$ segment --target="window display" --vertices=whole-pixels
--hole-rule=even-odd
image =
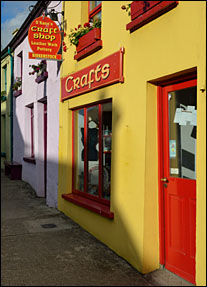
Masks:
[[[112,142],[112,105],[111,101],[106,103],[98,104],[73,111],[73,177],[74,181],[73,188],[73,192],[81,194],[86,197],[93,198],[98,201],[106,201],[110,200],[111,162]]]

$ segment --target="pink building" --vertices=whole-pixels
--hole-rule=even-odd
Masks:
[[[62,11],[62,2],[58,1],[45,1],[45,8],[38,1],[34,8],[12,40],[14,56],[14,81],[22,80],[22,85],[13,94],[13,160],[22,164],[22,180],[30,184],[35,191],[38,197],[45,197],[47,205],[53,207],[57,207],[58,175],[58,154],[59,132],[59,107],[60,85],[60,70],[61,62],[47,60],[41,61],[41,59],[29,59],[28,55],[31,50],[28,40],[28,30],[31,23],[34,19],[42,15],[44,11],[50,12],[54,6],[57,13]],[[37,65],[41,63],[40,73],[30,74],[33,72],[32,65]],[[57,26],[62,20],[61,13],[58,16],[59,23],[56,21]]]

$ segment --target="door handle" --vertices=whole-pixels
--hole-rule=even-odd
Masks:
[[[162,180],[160,181],[167,182],[168,182],[168,179],[165,177],[160,179]]]

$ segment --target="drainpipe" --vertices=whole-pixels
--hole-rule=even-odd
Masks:
[[[13,160],[13,94],[12,90],[13,78],[13,56],[12,56],[10,47],[8,47],[8,55],[10,55],[11,71],[11,78],[10,95],[10,149],[11,163]]]

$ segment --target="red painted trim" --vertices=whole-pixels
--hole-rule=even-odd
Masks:
[[[47,103],[44,103],[44,184],[45,194],[45,198],[47,195]]]
[[[101,29],[99,28],[95,28],[93,29],[86,34],[82,36],[79,40],[78,45],[77,44],[76,49],[77,53],[81,53],[80,52],[94,43],[98,40],[101,40]]]
[[[88,193],[88,159],[87,155],[88,147],[88,138],[87,140],[88,132],[88,125],[87,112],[87,108],[84,108],[84,192]]]
[[[111,85],[117,83],[123,83],[118,79],[114,80],[110,81],[112,82],[108,82],[104,84],[103,83],[100,87],[96,87],[92,88],[89,90],[82,92],[78,93],[75,95],[64,97],[65,98],[61,100],[62,102],[70,98],[72,98],[80,95],[89,93],[89,92],[103,88]]]
[[[22,51],[17,55],[20,59],[20,75],[22,81],[23,71],[23,51]]]
[[[23,157],[23,159],[24,161],[29,163],[36,164],[36,162],[35,158],[29,157]]]
[[[192,76],[190,73],[189,77],[190,81],[187,81],[188,75],[181,76],[177,82],[183,79],[182,83],[174,84],[175,79],[169,80],[171,82],[164,82],[167,83],[171,83],[173,84],[163,87],[158,85],[157,94],[158,94],[157,99],[157,118],[158,126],[157,124],[158,134],[158,186],[159,208],[159,236],[160,260],[160,264],[165,265],[165,240],[164,223],[165,217],[164,198],[164,194],[163,185],[160,180],[164,174],[164,168],[163,157],[164,149],[167,154],[169,154],[169,149],[163,146],[163,133],[166,128],[164,123],[163,118],[168,116],[167,111],[163,111],[163,92],[164,90],[169,92],[173,90],[177,90],[189,87],[196,86],[197,84],[196,74],[194,74],[194,79],[192,80]],[[167,156],[167,160],[169,160],[169,156]],[[167,122],[169,121],[164,121]]]
[[[74,56],[74,59],[78,61],[94,53],[102,48],[102,40],[97,40],[96,42],[85,48],[79,52]]]
[[[169,152],[169,122],[168,99],[167,94],[172,91],[177,91],[191,87],[197,87],[197,79],[189,81],[185,81],[181,83],[167,86],[162,89],[163,93],[163,135],[165,139],[163,145],[163,151],[166,156],[165,156],[163,164],[164,166],[164,174],[171,182],[172,178],[170,175],[169,164],[170,159]],[[194,264],[193,271],[191,266],[188,265],[189,261],[184,261],[188,266],[186,270],[189,270],[189,273],[184,272],[185,268],[182,270],[175,265],[171,265],[172,261],[168,262],[166,256],[165,264],[166,268],[194,284],[195,284],[195,260],[193,264]],[[169,232],[165,232],[165,242],[168,243],[165,247],[166,253],[167,255],[169,252]],[[170,217],[169,209],[165,207],[163,215],[166,219]],[[185,185],[185,179],[182,179],[182,189],[188,191],[189,185]],[[189,210],[185,209],[186,213],[184,215],[184,222],[186,222],[190,215]],[[196,234],[196,229],[195,231],[196,225],[192,224],[190,233]],[[196,192],[196,188],[194,189],[195,193],[191,195],[190,200],[196,199]],[[188,245],[186,245],[186,254],[189,254],[191,247]],[[184,225],[181,229],[177,229],[178,234],[180,234],[181,230],[186,227]],[[196,184],[196,181],[191,180],[195,188]],[[187,239],[185,237],[181,237],[181,240]],[[178,183],[181,179],[177,179],[176,184]],[[167,221],[165,227],[168,228]],[[171,255],[171,261],[172,259],[172,253]],[[193,253],[191,257],[193,259]],[[188,181],[186,179],[186,184]],[[167,198],[167,194],[165,192],[166,196]],[[166,201],[165,204],[166,207]]]
[[[166,94],[172,91],[183,89],[190,87],[196,86],[197,84],[197,80],[195,79],[185,82],[187,81],[184,81],[181,83],[170,85],[167,86],[162,88],[162,93],[165,94]],[[166,156],[165,158],[164,173],[167,178],[171,177],[170,176],[169,169],[170,164],[169,161],[170,156],[169,155],[169,148],[168,144],[164,144],[163,147],[163,151]],[[169,118],[169,114],[167,109],[163,109],[163,118],[167,120],[164,120],[163,123],[163,132],[167,131],[168,129]],[[167,97],[163,97],[162,104],[165,106],[163,107],[168,107],[168,99]],[[166,134],[166,139],[167,137],[166,143],[169,143],[169,134]]]
[[[45,72],[41,75],[36,78],[35,81],[35,82],[39,83],[38,84],[42,82],[48,78],[48,72],[47,71]]]
[[[197,86],[197,79],[192,79],[194,80],[184,81],[181,83],[169,85],[165,87],[166,91],[168,92],[176,90],[183,89],[190,87]]]
[[[86,193],[82,191],[77,190],[73,190],[72,194],[73,193],[78,195],[81,196],[82,196],[91,200],[101,203],[105,205],[110,206],[110,201],[106,199],[98,197],[98,196],[91,195],[90,193]]]
[[[146,11],[150,9],[154,6],[160,3],[162,1],[133,1],[131,4],[131,20],[133,20],[138,17],[145,13],[146,13]]]
[[[102,7],[102,3],[101,3],[92,10],[90,12],[90,1],[88,1],[88,18],[89,22],[91,18],[92,18],[101,11]]]
[[[164,238],[164,197],[163,183],[162,185],[160,180],[163,176],[163,143],[162,138],[163,130],[162,109],[162,88],[158,86],[157,93],[158,93],[157,102],[157,116],[158,144],[158,187],[159,213],[159,235],[160,265],[164,265],[165,261],[165,257],[164,248],[165,245]]]
[[[116,83],[123,83],[123,75],[121,75],[121,72],[123,72],[123,67],[121,67],[121,63],[123,66],[123,56],[124,48],[121,48],[120,50],[104,58],[97,62],[96,62],[89,66],[76,72],[66,76],[66,77],[61,78],[61,101],[83,94],[85,94],[94,90]],[[74,87],[74,85],[70,86],[71,84],[71,79],[79,79],[80,80],[83,76],[84,75],[88,73],[92,70],[96,70],[97,66],[99,65],[101,66],[106,64],[108,64],[111,70],[107,78],[93,81],[91,86],[89,89],[89,85],[86,85],[82,86],[78,84],[78,88]],[[122,59],[120,63],[120,58]],[[69,85],[68,83],[69,80]]]
[[[119,73],[120,71],[119,79],[120,77],[119,82],[123,83],[124,82],[123,71],[123,57],[124,59],[123,54],[125,53],[125,49],[126,48],[122,47],[120,49],[120,69]]]
[[[74,157],[74,148],[75,134],[74,135],[75,126],[74,128],[75,123],[74,119],[75,115],[74,116],[75,111],[72,111],[72,192],[75,188],[75,172]]]
[[[22,176],[22,164],[19,163],[14,161],[10,162],[12,161],[4,161],[5,169],[5,176],[10,175],[10,179],[13,180],[20,180],[22,179],[21,174]]]
[[[111,100],[105,100],[98,103],[94,103],[86,106],[87,107],[79,107],[78,109],[74,109],[72,112],[72,193],[100,203],[105,205],[110,206],[110,200],[102,198],[102,181],[103,183],[102,174],[102,105],[105,103],[111,102]],[[98,104],[99,106],[99,147],[100,145],[99,152],[99,185],[99,196],[95,196],[88,193],[87,194],[88,180],[88,162],[87,158],[88,130],[87,109],[89,107],[97,106]],[[74,120],[75,116],[74,114],[77,110],[81,110],[79,109],[84,109],[84,191],[76,190],[75,187],[75,160],[74,156],[75,146],[75,139],[74,135],[75,131],[75,124]]]
[[[102,155],[103,151],[102,146],[102,142],[103,138],[102,133],[102,106],[103,105],[99,104],[99,192],[98,192],[100,199],[102,196],[102,187],[103,189],[102,182]]]
[[[34,136],[33,132],[34,134],[33,128],[34,130],[33,124],[34,124],[33,120],[34,122],[34,116],[33,111],[34,113],[34,109],[32,106],[31,111],[31,158],[34,158]]]
[[[14,97],[17,97],[21,95],[22,94],[22,90],[17,90],[19,91],[14,91],[13,94]]]
[[[4,165],[7,166],[11,167],[12,166],[17,166],[21,167],[23,165],[18,162],[14,161],[4,161]]]
[[[21,52],[21,57],[20,55],[21,61],[20,59],[21,63],[21,72],[20,70],[21,74],[21,80],[23,80],[23,52]]]
[[[62,198],[63,198],[71,202],[87,209],[107,218],[112,219],[114,218],[114,213],[110,211],[109,207],[106,206],[97,202],[84,198],[75,194],[62,194]]]
[[[161,1],[161,2],[144,13],[126,25],[126,30],[130,30],[130,32],[133,32],[144,25],[157,18],[163,14],[169,11],[174,8],[178,5],[178,1]]]
[[[164,80],[159,80],[152,83],[156,85],[158,86],[163,87],[170,85],[181,83],[185,81],[187,81],[192,80],[197,78],[197,74],[196,70],[194,71],[193,71],[189,73],[184,75],[174,76],[173,78]]]

